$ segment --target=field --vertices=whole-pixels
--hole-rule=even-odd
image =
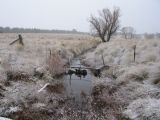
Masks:
[[[102,43],[101,44],[99,38],[94,38],[88,35],[68,34],[32,34],[27,33],[23,34],[24,46],[17,43],[9,45],[13,40],[17,39],[17,34],[0,34],[0,116],[10,118],[16,120],[74,120],[72,119],[79,120],[83,119],[86,120],[117,120],[121,119],[128,120],[139,120],[144,119],[151,120],[155,119],[156,120],[160,118],[160,88],[160,43],[160,39],[124,39],[120,36],[113,37],[110,42]],[[103,56],[105,65],[110,67],[101,69],[101,77],[99,78],[93,76],[91,80],[92,82],[92,90],[90,96],[86,96],[84,92],[80,93],[83,99],[79,107],[72,97],[66,96],[63,92],[65,88],[61,82],[63,74],[70,61],[70,60],[78,56],[82,57],[81,62],[86,66],[93,68],[97,68],[103,65],[102,55]],[[136,45],[135,54],[135,62],[134,59],[134,49]]]

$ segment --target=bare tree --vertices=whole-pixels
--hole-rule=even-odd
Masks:
[[[122,34],[124,35],[125,39],[132,39],[134,37],[135,31],[133,27],[127,26],[129,27],[123,27],[121,30]]]
[[[99,13],[99,17],[94,17],[96,16],[91,15],[89,22],[91,23],[92,31],[96,32],[94,33],[98,35],[98,37],[100,37],[103,42],[107,42],[110,41],[111,36],[117,31],[119,27],[119,23],[120,9],[118,8],[114,8],[113,12],[111,11],[108,8],[104,9],[100,12]]]

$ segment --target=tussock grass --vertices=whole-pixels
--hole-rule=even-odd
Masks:
[[[158,99],[146,98],[148,99],[138,99],[132,102],[127,108],[124,112],[125,119],[126,118],[134,120],[139,120],[143,119],[152,120],[158,120],[160,117],[160,100]]]
[[[57,83],[52,85],[50,84],[46,86],[48,87],[46,87],[48,92],[51,93],[63,93],[65,89],[63,83]]]
[[[65,71],[64,64],[65,66],[65,64],[61,57],[58,53],[52,53],[51,55],[47,60],[47,68],[48,68],[51,75],[54,76],[63,74]]]
[[[160,85],[159,82],[160,84],[160,63],[156,63],[154,64],[150,67],[150,71],[148,72],[150,72],[149,77],[147,81],[147,83],[152,84],[158,86]]]
[[[106,82],[102,84],[102,83],[97,84],[93,87],[92,94],[92,99],[91,104],[93,108],[92,109],[98,112],[95,114],[100,114],[99,118],[100,117],[101,119],[101,117],[105,119],[121,119],[121,112],[122,112],[121,110],[122,104],[120,100],[119,95],[117,95],[117,90],[119,89],[116,84],[115,81],[114,81],[106,80],[108,81],[104,81]]]
[[[115,65],[129,65],[133,63],[134,63],[134,56],[133,58],[134,53],[133,46],[137,45],[136,46],[136,63],[140,63],[139,64],[143,63],[158,62],[160,59],[159,52],[160,50],[159,45],[160,47],[160,42],[157,38],[157,40],[150,39],[152,40],[141,40],[135,39],[131,40],[127,40],[119,38],[114,38],[109,42],[105,43],[101,43],[96,49],[90,53],[86,54],[86,59],[85,61],[90,64],[90,66],[98,65],[102,65],[101,54],[103,54],[104,58],[106,64]],[[98,60],[98,61],[96,60],[97,58]]]
[[[7,71],[6,73],[7,77],[7,81],[30,81],[30,76],[32,76],[24,72],[20,71]]]
[[[134,64],[133,66],[127,67],[123,67],[118,70],[115,71],[117,75],[118,78],[117,79],[118,82],[123,82],[136,81],[142,83],[147,79],[148,79],[149,75],[149,72],[147,66],[139,65],[135,66]]]

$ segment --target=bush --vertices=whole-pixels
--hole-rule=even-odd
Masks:
[[[56,53],[52,53],[47,60],[47,66],[50,73],[53,77],[56,76],[63,74],[65,72],[65,68],[64,67],[65,63],[64,62],[59,54],[55,52]]]

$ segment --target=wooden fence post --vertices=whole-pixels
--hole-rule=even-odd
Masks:
[[[133,46],[134,52],[134,63],[136,59],[136,45]]]

